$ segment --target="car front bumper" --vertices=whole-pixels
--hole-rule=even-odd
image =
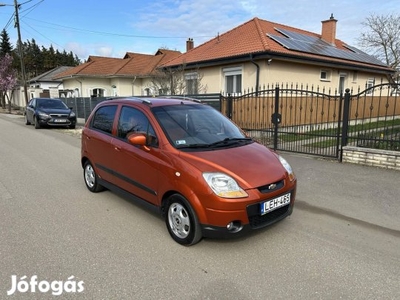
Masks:
[[[295,188],[290,191],[292,198],[290,203],[284,206],[280,207],[265,214],[260,214],[260,205],[264,202],[259,202],[248,205],[244,211],[231,211],[213,210],[212,214],[215,216],[219,215],[221,219],[225,220],[226,224],[225,226],[206,224],[201,224],[202,232],[204,237],[215,238],[228,238],[240,236],[248,232],[266,227],[283,219],[291,215],[293,211],[295,200],[296,189]],[[248,219],[248,222],[243,221]],[[210,211],[206,212],[210,214]]]

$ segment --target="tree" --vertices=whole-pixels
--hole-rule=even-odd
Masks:
[[[0,57],[4,57],[8,52],[8,54],[12,53],[12,44],[10,43],[8,34],[6,30],[4,29],[3,29],[0,35],[1,42],[0,43]]]
[[[9,99],[8,100],[9,106],[9,111],[11,114],[11,101],[14,87],[16,86],[17,80],[17,75],[15,69],[12,68],[12,63],[13,59],[11,55],[7,53],[4,57],[0,57],[0,92],[1,104],[4,109],[5,107],[5,98]],[[9,98],[8,92],[12,91],[11,92],[11,96]]]
[[[176,68],[163,68],[158,70],[156,75],[152,77],[151,83],[148,87],[153,95],[161,94],[168,95],[176,95],[195,94],[206,93],[207,88],[201,84],[202,74],[199,73],[199,70],[190,70],[192,71],[185,70],[185,65],[181,65],[180,67]]]
[[[359,40],[360,45],[389,66],[399,71],[400,63],[400,15],[396,15],[392,14],[388,15],[376,15],[372,14],[361,24],[366,27],[366,31],[361,33]]]

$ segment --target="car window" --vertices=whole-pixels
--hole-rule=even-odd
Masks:
[[[126,106],[122,106],[121,112],[118,123],[118,137],[126,140],[130,133],[141,133],[146,134],[147,138],[147,144],[155,147],[158,143],[155,132],[148,119],[144,114],[144,113],[134,108]]]
[[[37,104],[38,108],[51,109],[68,109],[67,105],[63,102],[61,100],[51,99],[37,99]]]
[[[115,105],[108,105],[110,106],[105,106],[101,107],[95,112],[92,123],[92,128],[100,130],[111,134],[112,132],[113,122],[115,117],[117,106]]]
[[[166,135],[174,146],[179,148],[194,145],[202,145],[209,144],[229,139],[241,139],[246,137],[238,127],[212,107],[205,105],[173,105],[152,108],[152,110],[159,122],[163,128]]]

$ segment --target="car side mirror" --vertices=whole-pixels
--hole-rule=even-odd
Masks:
[[[140,133],[128,133],[127,136],[128,141],[132,144],[135,145],[142,145],[140,146],[146,145],[146,136],[144,134]]]
[[[147,151],[150,151],[150,149],[147,145],[147,140],[146,135],[145,135],[142,133],[128,133],[127,136],[127,140],[132,144],[138,146],[143,146],[143,149]]]

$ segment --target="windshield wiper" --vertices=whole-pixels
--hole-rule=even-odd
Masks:
[[[199,144],[184,144],[178,145],[175,147],[179,149],[186,148],[208,148],[209,146],[209,144],[206,144],[203,143]]]
[[[218,147],[222,146],[231,145],[240,142],[249,142],[253,141],[253,139],[248,137],[244,138],[226,138],[222,140],[212,143],[207,146],[212,147]]]
[[[189,144],[181,144],[176,147],[180,149],[185,148],[212,148],[228,146],[233,145],[239,143],[246,143],[251,142],[254,140],[251,138],[225,138],[225,139],[215,142],[208,144],[203,143]]]

